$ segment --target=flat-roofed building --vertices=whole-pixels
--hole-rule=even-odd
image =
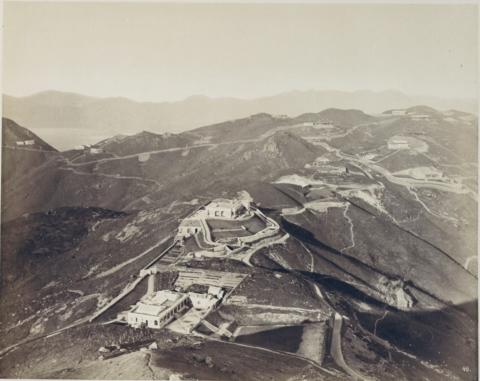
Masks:
[[[178,229],[177,238],[179,238],[188,237],[197,233],[201,231],[202,227],[201,221],[197,218],[185,218],[180,224]]]
[[[16,145],[19,146],[33,146],[35,144],[35,140],[25,140],[23,141],[16,141]]]
[[[189,292],[189,297],[193,308],[202,310],[203,309],[208,309],[214,306],[218,303],[219,303],[220,299],[213,295],[207,293],[207,294],[203,293]]]
[[[191,303],[188,295],[168,290],[157,291],[154,295],[147,295],[130,310],[127,314],[127,320],[128,324],[136,328],[144,326],[150,328],[160,329],[174,319],[176,315],[189,308]]]
[[[431,117],[427,114],[411,114],[410,117],[414,120],[427,120]]]
[[[234,218],[240,215],[245,209],[244,204],[240,201],[236,199],[232,200],[228,199],[216,199],[209,203],[205,208],[207,216],[213,218],[217,217],[224,218]]]
[[[388,141],[388,149],[394,150],[405,149],[410,149],[409,144],[407,140],[399,138],[393,138]]]
[[[236,287],[249,275],[239,273],[227,272],[185,267],[177,266],[176,269],[179,273],[174,285],[183,289],[188,289],[193,284],[218,287],[231,289]]]

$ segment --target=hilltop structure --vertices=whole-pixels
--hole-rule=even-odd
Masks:
[[[394,138],[396,139],[390,139],[387,144],[388,145],[388,149],[393,150],[405,149],[409,149],[409,144],[407,140],[399,138]]]
[[[198,233],[201,231],[202,227],[201,221],[193,216],[186,218],[180,223],[178,230],[177,237],[177,238],[181,238],[190,236]]]
[[[156,329],[167,328],[180,333],[189,333],[199,325],[205,317],[229,295],[245,278],[244,274],[178,267],[174,268],[177,275],[175,282],[170,289],[157,290],[155,279],[163,272],[168,271],[164,266],[159,265],[140,271],[141,277],[148,276],[148,291],[126,314],[120,313],[118,318],[134,328],[146,327]]]
[[[152,295],[147,294],[144,298],[134,306],[132,310],[127,313],[127,320],[128,324],[136,328],[143,326],[150,328],[160,329],[173,320],[176,315],[189,308],[189,299],[187,295],[168,290],[163,290],[157,292]]]
[[[202,208],[198,210],[191,215],[181,221],[176,238],[179,239],[187,238],[200,232],[209,229],[205,225],[205,220],[209,218],[216,219],[234,220],[239,218],[251,211],[251,203],[249,198],[245,197],[241,198],[229,199],[221,198],[215,199]]]
[[[25,140],[23,141],[16,141],[16,145],[19,146],[31,146],[35,144],[35,140]]]
[[[220,198],[212,201],[205,207],[206,213],[208,217],[214,217],[227,218],[232,219],[238,216],[248,209],[250,205],[245,205],[245,203],[240,200],[236,199],[231,200],[227,199]]]

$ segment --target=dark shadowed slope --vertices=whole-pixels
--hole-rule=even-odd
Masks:
[[[26,128],[20,126],[13,121],[3,118],[2,125],[2,208],[9,202],[8,197],[4,197],[9,191],[9,186],[14,192],[14,185],[19,179],[25,178],[37,172],[41,177],[47,167],[55,162],[60,156],[57,150]],[[26,140],[29,145],[24,145]],[[32,188],[29,192],[33,193]],[[17,142],[22,144],[18,146]],[[4,214],[1,218],[5,218]]]

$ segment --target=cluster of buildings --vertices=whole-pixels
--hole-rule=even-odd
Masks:
[[[323,168],[328,167],[328,163],[330,163],[330,160],[326,157],[321,156],[323,157],[318,157],[311,163],[307,163],[305,166],[305,168]]]
[[[414,120],[426,120],[430,118],[431,117],[427,114],[419,114],[415,112],[407,112],[407,110],[403,109],[394,109],[389,112],[391,115],[396,116],[407,116],[413,119]]]
[[[208,314],[224,301],[247,276],[246,274],[210,270],[182,266],[177,263],[165,263],[160,260],[156,264],[140,270],[140,279],[148,278],[146,294],[134,305],[129,310],[118,315],[118,320],[122,321],[135,328],[145,327],[155,329],[165,328],[180,333],[187,334],[192,332],[204,319]],[[278,233],[279,226],[251,205],[252,199],[246,192],[240,193],[237,199],[216,199],[198,209],[193,214],[181,221],[176,238],[176,247],[185,247],[187,238],[194,236],[199,248],[204,251],[209,250],[209,254],[214,255],[216,250],[226,250],[227,245],[213,240],[207,220],[226,220],[216,222],[227,225],[226,231],[244,230],[236,227],[236,223],[241,226],[255,216],[266,226],[253,234],[233,236],[238,240],[236,249],[229,248],[228,252],[232,253],[238,250],[247,250],[251,248],[253,243],[264,240]],[[200,238],[195,234],[203,232],[202,244],[198,243]],[[208,250],[201,247],[208,244]],[[169,273],[167,277],[160,275]]]
[[[309,121],[301,123],[301,126],[306,127],[313,127],[319,129],[329,128],[333,128],[334,126],[332,122],[326,121]]]
[[[409,144],[407,140],[402,138],[391,138],[387,143],[388,149],[393,150],[409,149],[410,148]]]
[[[146,327],[148,328],[159,329],[163,328],[174,321],[184,318],[189,312],[194,314],[200,312],[202,317],[206,316],[211,309],[219,304],[225,294],[225,290],[221,288],[210,286],[205,293],[195,292],[185,292],[174,290],[160,290],[144,296],[131,310],[127,312],[127,323],[134,328]],[[196,319],[186,331],[190,332],[200,323],[200,319]]]
[[[177,234],[177,239],[180,238],[180,239],[189,237],[194,235],[202,231],[202,223],[200,219],[196,218],[194,217],[196,216],[191,216],[182,220],[182,221],[179,226]]]
[[[408,115],[414,120],[426,120],[430,119],[430,116],[426,114],[410,114],[412,115]]]
[[[242,200],[236,199],[231,200],[229,199],[224,199],[220,198],[212,201],[205,207],[207,217],[214,218],[222,218],[233,219],[241,215],[250,208],[250,204]]]
[[[428,167],[419,167],[411,168],[395,172],[394,175],[401,177],[409,177],[418,180],[435,180],[448,181],[449,179],[445,177],[444,173],[438,169],[432,166]]]
[[[138,328],[144,326],[150,328],[155,328],[160,329],[170,322],[179,314],[190,308],[190,302],[187,294],[183,294],[168,290],[163,290],[150,294],[146,294],[127,314],[127,322],[130,326]]]
[[[75,147],[75,150],[82,150],[90,153],[91,154],[99,154],[104,152],[104,150],[100,148],[96,148],[91,146],[92,145],[80,145]]]
[[[35,144],[35,140],[25,140],[23,141],[16,141],[16,145],[19,146],[33,146]]]
[[[240,217],[250,210],[250,201],[245,199],[228,199],[220,198],[212,201],[203,208],[185,219],[181,222],[178,229],[177,238],[185,238],[194,235],[207,228],[205,224],[205,219],[209,218],[212,219],[228,219],[233,220]]]
[[[241,274],[198,269],[192,269],[181,267],[176,268],[177,276],[172,289],[157,290],[157,278],[166,270],[161,266],[154,267],[141,271],[141,276],[148,276],[148,291],[123,317],[127,324],[136,328],[146,327],[156,329],[167,327],[174,330],[180,329],[185,333],[190,333],[214,307],[218,306],[225,297],[228,291],[232,290],[240,284],[246,276]]]

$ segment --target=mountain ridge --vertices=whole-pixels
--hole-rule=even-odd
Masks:
[[[31,148],[36,149],[47,151],[52,151],[57,152],[57,149],[55,148],[29,129],[22,126],[18,124],[14,121],[10,119],[6,118],[2,118],[2,145],[6,146],[15,147],[23,142],[29,140],[33,140]]]
[[[203,95],[195,95],[179,101],[167,102],[142,102],[123,97],[95,97],[69,92],[50,90],[23,97],[3,95],[3,116],[14,120],[21,125],[28,125],[36,134],[42,131],[45,138],[61,149],[71,148],[79,143],[90,144],[116,134],[130,133],[141,130],[147,130],[158,133],[165,132],[180,132],[258,113],[285,114],[294,117],[313,110],[323,110],[329,108],[357,109],[374,114],[390,109],[405,108],[421,104],[428,104],[437,109],[458,109],[459,111],[476,112],[477,106],[474,100],[447,100],[433,97],[411,96],[395,91],[374,92],[365,90],[352,92],[323,90],[294,91],[250,99],[245,99],[230,97],[210,97]]]

